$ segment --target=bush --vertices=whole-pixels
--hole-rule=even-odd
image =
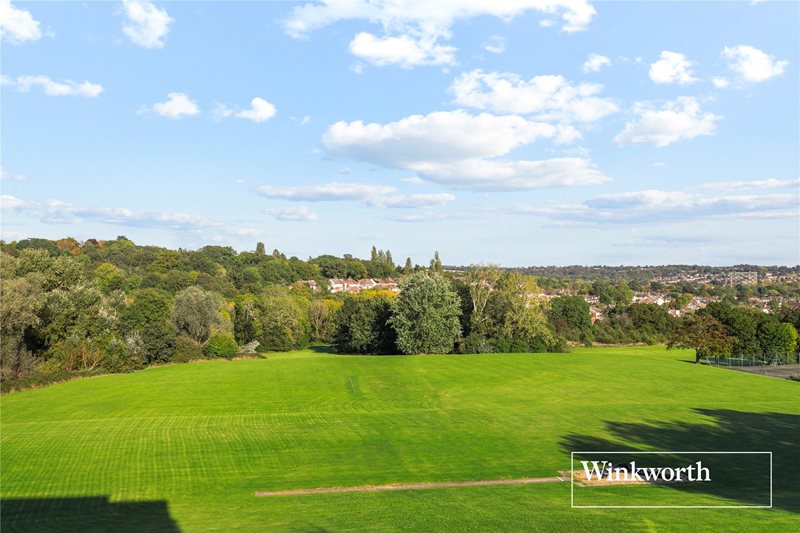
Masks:
[[[172,361],[180,363],[202,358],[204,354],[202,346],[187,336],[180,335],[176,338],[172,360]]]
[[[229,359],[234,357],[238,352],[239,347],[232,335],[227,333],[219,333],[212,336],[208,341],[205,347],[205,354],[207,357],[218,358],[225,358]]]

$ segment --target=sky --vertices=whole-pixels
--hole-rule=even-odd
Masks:
[[[589,264],[800,264],[800,2],[590,2],[586,0],[475,0],[427,2],[379,0],[208,2],[12,2],[0,0],[0,143],[3,240],[31,237],[112,239],[122,234],[138,243],[194,249],[211,243],[252,251],[257,241],[302,258],[329,253],[368,257],[371,246],[391,250],[396,260],[426,264],[437,249],[444,264],[497,263],[507,266]]]

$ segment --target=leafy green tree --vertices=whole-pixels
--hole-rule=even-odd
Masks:
[[[146,364],[167,361],[171,358],[176,336],[176,331],[171,321],[172,308],[172,298],[162,291],[154,289],[140,289],[132,293],[133,301],[122,311],[120,319],[120,328],[131,346],[132,351]]]
[[[311,340],[318,342],[330,342],[335,331],[336,319],[336,314],[343,304],[339,301],[326,299],[324,300],[314,300],[309,303],[307,309],[311,333]]]
[[[364,291],[355,295],[349,295],[345,298],[341,309],[337,312],[334,339],[334,345],[339,353],[372,353],[377,354],[396,353],[396,338],[394,330],[389,324],[389,319],[391,315],[391,303],[396,299],[396,295],[387,291]]]
[[[539,295],[539,289],[534,277],[525,275],[517,271],[510,271],[503,274],[497,282],[497,290],[493,292],[487,305],[489,314],[492,318],[492,336],[497,340],[516,347],[513,351],[526,351],[524,344],[537,351],[546,351],[548,346],[555,346],[556,340],[547,323],[547,301]]]
[[[204,352],[207,357],[216,358],[224,358],[231,359],[237,355],[239,347],[232,335],[228,333],[217,333],[210,337],[205,346]]]
[[[122,290],[126,288],[126,275],[124,271],[118,267],[108,262],[103,262],[95,268],[94,275],[99,287],[106,293],[116,290]]]
[[[309,328],[308,321],[299,303],[287,295],[268,295],[261,303],[261,334],[258,340],[262,349],[270,351],[285,351],[306,346],[308,342]]]
[[[392,315],[389,322],[397,334],[397,345],[401,352],[408,354],[431,353],[450,353],[461,332],[459,317],[461,313],[460,300],[449,281],[443,275],[436,273],[419,272],[411,275],[403,281],[401,295],[392,303]]]
[[[213,328],[220,320],[220,297],[197,286],[193,286],[182,290],[175,295],[172,316],[173,322],[179,331],[185,334],[199,344],[204,343],[211,334]]]
[[[585,299],[579,296],[561,296],[551,300],[548,315],[549,322],[553,330],[567,340],[586,343],[592,343],[592,323],[589,304]]]
[[[798,336],[796,329],[790,324],[780,322],[776,319],[763,321],[758,327],[757,335],[762,351],[763,355],[767,360],[774,361],[778,361],[784,364],[797,363],[796,345]]]
[[[666,347],[671,348],[680,348],[695,349],[696,363],[705,357],[712,357],[718,359],[731,356],[734,339],[729,335],[724,325],[711,315],[697,314],[692,314],[683,317],[678,328],[673,331]]]
[[[24,277],[8,279],[3,279],[0,288],[0,379],[14,379],[32,370],[34,359],[25,342],[24,338],[27,331],[40,323],[39,312],[43,304],[43,276],[39,274],[30,274]]]
[[[469,332],[479,335],[485,336],[489,326],[490,318],[486,312],[486,307],[500,277],[500,270],[498,266],[493,264],[485,265],[474,265],[469,266],[466,275],[466,284],[469,294],[470,309]]]
[[[261,337],[262,331],[261,306],[257,297],[251,294],[245,294],[235,298],[233,317],[233,326],[235,338],[239,344],[243,345],[251,342]]]

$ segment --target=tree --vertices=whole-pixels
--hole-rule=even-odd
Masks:
[[[533,347],[538,351],[542,351],[555,344],[555,339],[547,324],[546,307],[547,301],[539,295],[539,289],[534,277],[525,275],[517,271],[503,273],[497,283],[497,290],[493,292],[487,307],[492,320],[492,336],[499,341],[518,341],[516,351],[527,351],[526,345]]]
[[[304,347],[308,341],[309,327],[307,319],[298,303],[288,295],[276,294],[267,294],[261,304],[260,324],[261,334],[257,339],[262,349],[269,351],[284,351]]]
[[[392,315],[389,322],[397,334],[397,345],[401,352],[408,354],[431,353],[451,353],[455,342],[461,332],[459,317],[461,312],[459,299],[451,284],[442,274],[422,272],[412,275],[403,282],[401,293],[392,305]]]
[[[489,318],[485,312],[486,306],[500,276],[500,270],[498,266],[493,264],[485,265],[480,265],[472,264],[468,269],[466,275],[466,283],[468,288],[471,304],[470,325],[470,332],[484,336],[488,327],[488,322]]]
[[[758,327],[757,336],[763,352],[763,356],[769,361],[775,361],[785,364],[793,363],[797,362],[797,355],[795,350],[798,336],[797,332],[791,324],[787,323],[782,323],[775,319],[763,321]]]
[[[182,290],[175,295],[172,317],[175,326],[182,332],[199,344],[203,344],[209,337],[215,324],[220,322],[220,298],[216,295],[196,286],[192,286]]]
[[[0,379],[16,378],[32,369],[33,363],[33,358],[24,341],[25,334],[28,329],[40,323],[39,312],[43,303],[43,278],[41,274],[31,274],[21,278],[3,279],[0,288]]]
[[[413,270],[413,265],[410,257],[407,257],[404,268],[403,269],[403,273],[408,274],[410,274]]]
[[[389,324],[389,319],[391,315],[391,302],[396,299],[396,294],[386,291],[364,291],[355,295],[348,295],[345,299],[341,308],[336,315],[336,330],[334,336],[334,345],[339,353],[372,353],[377,354],[396,353],[396,339],[395,332]]]
[[[105,292],[110,292],[116,290],[121,290],[125,288],[126,284],[126,276],[124,271],[118,267],[108,262],[104,262],[95,268],[94,273],[95,278],[100,288]]]
[[[176,331],[171,321],[171,314],[172,298],[162,291],[154,289],[140,289],[132,293],[133,301],[122,311],[120,319],[120,327],[133,352],[140,358],[144,364],[169,360],[173,351],[176,335]]]
[[[255,252],[256,255],[262,257],[266,255],[265,248],[265,246],[263,242],[257,242]]]
[[[731,355],[734,338],[728,335],[726,328],[722,323],[711,315],[692,314],[686,316],[682,319],[679,327],[674,330],[667,345],[668,348],[686,348],[695,350],[696,362],[700,361],[702,357],[714,357],[717,361],[722,357],[727,357]]]
[[[307,311],[311,330],[311,340],[319,342],[330,342],[334,333],[336,321],[336,313],[342,306],[342,302],[329,299],[311,301],[308,305]]]
[[[589,304],[585,299],[579,296],[561,296],[551,300],[548,315],[549,322],[556,333],[562,335],[566,340],[592,343],[592,324]]]
[[[248,343],[261,337],[262,331],[261,308],[258,298],[252,294],[243,294],[236,298],[234,303],[233,320],[234,335],[238,343],[243,345]]]
[[[443,272],[443,269],[438,250],[435,253],[433,258],[430,263],[430,270],[433,272],[439,273]]]

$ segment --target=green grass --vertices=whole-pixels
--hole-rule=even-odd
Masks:
[[[62,530],[171,530],[201,531],[530,530],[553,531],[626,529],[658,531],[791,530],[800,520],[800,455],[800,386],[794,382],[689,364],[689,353],[642,347],[579,349],[570,354],[536,354],[402,357],[336,356],[308,351],[269,355],[263,360],[215,361],[154,368],[130,374],[94,377],[3,396],[0,422],[3,531],[41,531],[52,525]],[[589,510],[569,508],[569,484],[481,487],[393,492],[255,498],[255,491],[354,485],[550,476],[569,468],[569,451],[583,445],[612,446],[616,449],[771,450],[775,453],[775,508],[771,510]],[[687,501],[751,503],[738,494],[690,494],[671,487],[625,487],[656,504]]]

